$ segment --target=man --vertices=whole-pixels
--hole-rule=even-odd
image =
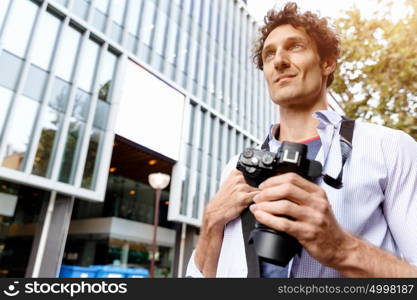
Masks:
[[[240,214],[250,205],[250,209],[257,221],[276,230],[285,232],[297,239],[303,247],[301,254],[295,256],[288,267],[288,276],[296,277],[417,277],[417,180],[417,144],[411,137],[400,131],[356,121],[350,157],[343,166],[343,188],[338,190],[327,185],[321,180],[313,183],[293,173],[277,175],[265,180],[257,189],[247,185],[241,172],[236,169],[237,156],[230,161],[223,173],[221,187],[205,209],[199,241],[189,263],[187,275],[194,277],[248,277],[248,269]],[[280,11],[270,11],[266,17],[254,58],[259,68],[263,71],[272,101],[279,106],[280,124],[271,128],[268,143],[271,151],[276,151],[282,141],[303,142],[309,145],[309,155],[322,163],[325,173],[336,178],[342,167],[342,159],[339,133],[342,117],[335,112],[328,110],[326,98],[328,85],[332,82],[339,51],[338,39],[325,20],[309,12],[300,14],[295,3],[289,3]],[[260,261],[260,277],[274,277],[283,272],[281,268]]]

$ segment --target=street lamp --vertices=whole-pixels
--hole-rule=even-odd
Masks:
[[[153,237],[152,246],[152,253],[150,269],[150,277],[153,278],[154,276],[155,257],[156,253],[156,236],[158,223],[159,213],[159,206],[161,190],[162,190],[168,186],[170,180],[170,176],[166,174],[162,173],[153,173],[148,176],[149,182],[151,186],[156,192],[155,202],[154,217]]]

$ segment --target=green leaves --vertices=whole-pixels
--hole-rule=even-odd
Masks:
[[[339,63],[339,68],[331,87],[333,92],[339,95],[342,101],[342,105],[348,117],[361,118],[376,123],[403,130],[417,139],[417,40],[415,36],[417,32],[417,1],[408,0],[404,2],[409,15],[400,20],[394,21],[390,14],[393,3],[388,1],[381,1],[377,11],[369,18],[365,19],[357,8],[346,11],[342,17],[336,20],[336,24],[340,31],[340,36],[342,43],[342,53]]]

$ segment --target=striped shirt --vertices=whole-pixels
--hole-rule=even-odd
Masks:
[[[356,120],[352,152],[344,167],[343,180],[344,187],[338,190],[326,185],[321,178],[318,183],[324,190],[331,205],[335,216],[341,226],[358,237],[403,259],[413,265],[417,266],[417,144],[412,137],[401,131]],[[316,159],[322,163],[325,173],[336,179],[342,165],[342,158],[339,137],[339,132],[342,118],[337,112],[326,110],[312,114],[320,121],[317,128],[322,145]],[[217,269],[217,277],[247,277],[247,269],[241,220],[239,216],[226,225]],[[338,271],[322,265],[303,250],[300,257],[296,256],[290,264],[289,277],[342,277]],[[195,266],[193,252],[187,270],[187,275],[194,277],[203,276]],[[222,180],[236,167],[238,156],[234,156],[222,172]],[[269,144],[271,152],[277,151],[278,145],[271,140]]]

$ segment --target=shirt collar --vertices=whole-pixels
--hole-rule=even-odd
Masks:
[[[321,129],[327,125],[331,125],[336,128],[341,121],[342,120],[342,116],[337,112],[332,110],[319,110],[321,111],[317,111],[312,114],[313,117],[320,121],[318,128]],[[279,124],[274,124],[276,125],[271,125],[268,134],[268,141],[275,140],[276,140],[274,134],[277,130],[279,128]]]
[[[317,111],[312,114],[313,117],[320,121],[318,128],[322,128],[324,126],[331,125],[336,128],[338,125],[342,120],[342,114],[341,116],[338,112],[331,110],[319,110],[321,111]]]

